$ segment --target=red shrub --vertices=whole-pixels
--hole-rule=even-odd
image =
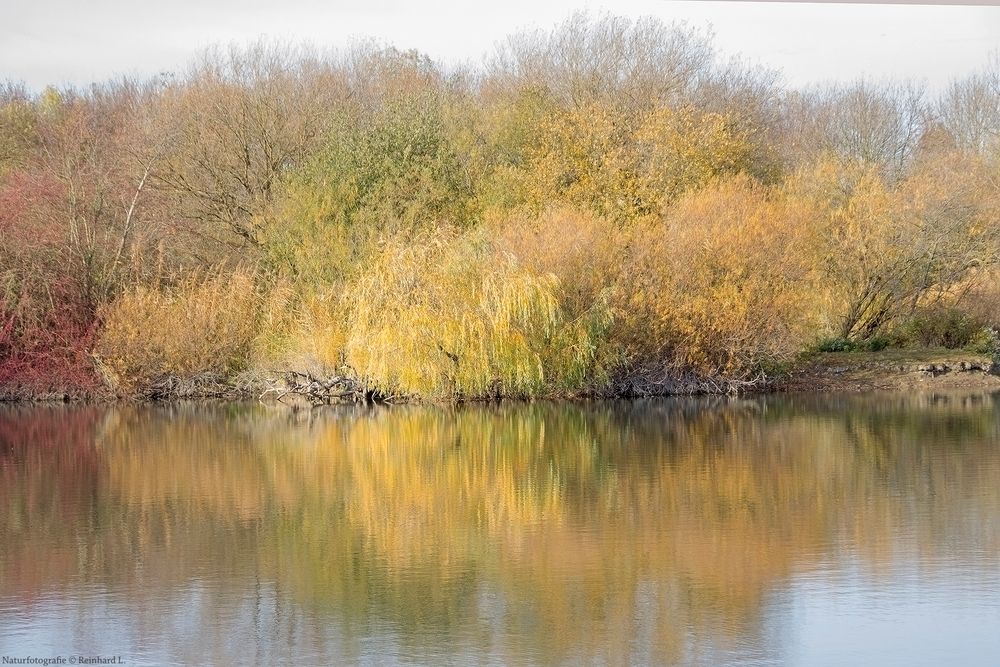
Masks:
[[[64,393],[76,396],[91,394],[101,388],[89,354],[96,337],[97,322],[92,308],[65,286],[57,283],[49,286],[50,303],[37,304],[29,297],[16,304],[0,302],[0,397],[23,397],[51,393]]]
[[[0,253],[0,398],[30,397],[41,394],[62,393],[74,395],[90,394],[100,387],[89,356],[96,332],[95,308],[82,296],[78,282],[69,273],[65,259],[65,232],[51,214],[53,202],[58,199],[63,186],[57,179],[41,171],[20,170],[7,175],[0,184],[0,234],[4,238]]]

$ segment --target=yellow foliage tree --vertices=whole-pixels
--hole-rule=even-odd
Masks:
[[[767,191],[744,175],[715,183],[680,200],[664,222],[646,227],[633,243],[634,250],[629,281],[620,284],[616,298],[620,344],[628,348],[636,363],[664,363],[675,368],[692,369],[711,376],[744,379],[764,366],[786,359],[798,349],[810,331],[807,307],[810,288],[809,243],[801,210],[780,198],[769,197]]]
[[[997,189],[980,157],[951,153],[917,161],[906,178],[891,184],[872,166],[828,159],[797,175],[787,186],[789,194],[812,212],[807,226],[816,237],[817,256],[812,260],[823,273],[822,293],[816,301],[827,309],[825,319],[833,334],[852,339],[866,339],[884,332],[886,326],[913,312],[924,300],[938,296],[967,279],[973,271],[996,263],[1000,232],[992,222]]]
[[[642,174],[640,181],[642,188],[639,196],[653,212],[658,213],[687,192],[703,187],[713,179],[729,174],[753,171],[757,150],[754,134],[749,128],[741,126],[735,118],[712,112],[701,112],[688,107],[680,109],[660,108],[649,114],[635,135],[636,147],[637,172]]]
[[[507,202],[525,205],[536,214],[555,201],[586,209],[615,223],[656,218],[683,193],[703,186],[715,177],[752,170],[760,150],[754,132],[731,117],[689,108],[658,107],[639,117],[596,102],[568,108],[557,107],[549,98],[535,96],[535,111],[507,117],[508,123],[532,122],[532,142],[519,153],[516,164],[499,164],[489,188],[505,191]]]
[[[413,238],[391,240],[358,279],[347,285],[340,299],[329,303],[343,314],[343,327],[326,327],[326,333],[341,349],[340,358],[381,393],[463,398],[534,395],[578,387],[593,359],[593,344],[586,331],[564,320],[556,295],[559,283],[553,275],[537,275],[519,265],[515,257],[477,239],[442,230]],[[334,357],[327,345],[326,359]]]

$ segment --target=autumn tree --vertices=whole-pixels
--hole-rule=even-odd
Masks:
[[[134,82],[124,81],[80,91],[48,89],[32,103],[31,148],[0,182],[0,228],[5,232],[0,273],[3,277],[3,308],[6,317],[5,340],[0,356],[16,367],[41,367],[71,357],[76,370],[62,369],[68,378],[87,365],[83,355],[95,331],[97,306],[113,298],[136,270],[154,222],[147,198],[150,172],[155,153],[149,147],[154,141],[139,120],[149,92]]]
[[[852,84],[814,88],[804,93],[789,93],[783,105],[783,129],[781,133],[783,150],[793,167],[813,163],[824,156],[837,160],[846,165],[855,163],[876,168],[889,179],[901,179],[924,130],[929,113],[922,89],[911,85],[897,84],[878,84],[862,80]]]
[[[455,116],[460,114],[465,100],[440,88],[398,97],[361,118],[347,111],[331,118],[331,129],[314,155],[297,173],[289,174],[258,238],[269,260],[307,282],[338,280],[356,271],[355,266],[376,250],[376,244],[393,236],[450,225],[470,227],[474,217],[473,188],[469,153],[463,147]]]
[[[810,225],[819,238],[820,254],[816,260],[824,273],[829,303],[830,325],[837,335],[851,339],[866,339],[884,332],[887,326],[912,313],[920,303],[952,290],[973,272],[996,263],[1000,240],[993,220],[997,190],[981,160],[954,153],[923,156],[904,180],[894,183],[886,181],[876,168],[854,165],[846,168],[835,161],[821,162],[812,172],[798,175],[789,185],[794,197],[805,197],[814,216]]]
[[[246,49],[208,50],[185,78],[166,89],[160,102],[162,132],[169,137],[172,148],[155,172],[156,185],[174,195],[184,230],[221,248],[258,247],[261,218],[283,176],[298,167],[315,149],[327,126],[330,108],[346,95],[346,84],[338,73],[308,54],[259,42]]]

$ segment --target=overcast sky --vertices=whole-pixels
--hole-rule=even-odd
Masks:
[[[796,86],[824,80],[849,80],[859,77],[917,79],[934,88],[984,65],[990,52],[1000,48],[1000,6],[885,5],[636,0],[603,3],[564,0],[497,0],[487,3],[458,0],[411,1],[363,0],[356,2],[305,0],[0,0],[0,78],[22,80],[37,90],[48,84],[84,84],[122,74],[147,74],[180,69],[198,49],[216,43],[244,42],[260,37],[307,42],[320,47],[344,45],[367,36],[403,48],[416,48],[440,60],[476,62],[506,35],[523,28],[551,27],[577,9],[633,16],[646,14],[714,29],[716,47],[726,55],[738,55],[782,70],[789,85]]]

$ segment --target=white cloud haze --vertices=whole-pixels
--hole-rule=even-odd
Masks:
[[[0,78],[22,80],[36,90],[48,84],[84,84],[122,74],[145,75],[182,68],[200,48],[217,43],[247,42],[262,36],[332,48],[366,36],[403,48],[416,48],[442,60],[476,62],[505,36],[520,29],[552,26],[578,9],[632,16],[653,15],[668,21],[685,21],[694,27],[713,27],[716,46],[725,55],[737,55],[780,70],[793,87],[826,80],[847,81],[858,77],[914,79],[935,88],[984,65],[991,50],[1000,47],[1000,6],[886,5],[627,0],[614,3],[584,3],[567,0],[477,3],[442,0],[410,3],[384,0],[356,3],[309,0],[173,0],[169,2],[141,2],[118,0],[0,0]]]

